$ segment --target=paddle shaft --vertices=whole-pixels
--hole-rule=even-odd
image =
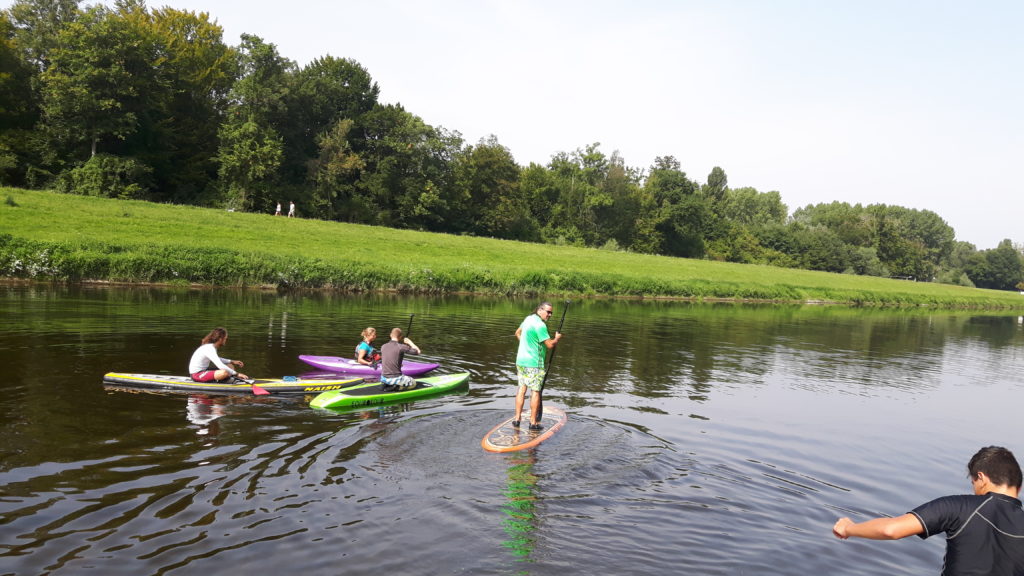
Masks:
[[[557,348],[557,344],[551,350],[544,376],[542,382],[541,391],[543,389],[550,371],[551,366],[553,362]],[[559,326],[555,333],[561,332],[561,331],[570,302],[571,301],[566,300]]]
[[[410,333],[411,333],[412,323],[413,325],[413,319],[415,315],[413,312],[410,316],[408,326],[405,334],[405,338],[408,338]]]

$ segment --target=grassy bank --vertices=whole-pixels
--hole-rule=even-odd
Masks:
[[[189,207],[65,195],[35,191],[0,189],[0,277],[78,282],[93,281],[319,288],[359,291],[372,290],[628,296],[804,302],[823,301],[855,305],[915,306],[956,308],[1024,309],[1024,296],[1014,293],[865,277],[475,238]]]

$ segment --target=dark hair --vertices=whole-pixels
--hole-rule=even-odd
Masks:
[[[225,328],[217,327],[210,331],[210,332],[207,336],[203,338],[202,343],[203,345],[211,343],[216,343],[221,341],[227,337],[227,332]]]
[[[554,309],[553,308],[553,306],[550,302],[546,301],[542,301],[535,309],[535,313],[540,312],[542,308],[547,307]]]
[[[981,449],[973,456],[968,464],[969,477],[974,478],[980,472],[986,474],[995,486],[1003,485],[1020,488],[1022,484],[1022,471],[1012,452],[1005,448],[997,446],[990,446]]]

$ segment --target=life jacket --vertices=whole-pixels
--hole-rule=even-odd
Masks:
[[[371,351],[363,357],[369,362],[374,365],[378,364],[381,360],[381,355],[379,351],[371,346]],[[356,346],[354,359],[358,361],[359,357],[358,352],[363,343]]]

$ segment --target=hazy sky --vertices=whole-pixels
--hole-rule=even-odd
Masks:
[[[208,12],[224,29],[226,43],[238,45],[240,33],[252,33],[277,46],[281,55],[302,65],[319,56],[354,58],[380,85],[382,103],[399,103],[429,124],[460,132],[469,144],[493,133],[521,165],[548,162],[553,154],[599,142],[606,155],[618,150],[628,166],[648,168],[657,156],[674,155],[691,178],[703,183],[714,165],[724,168],[731,186],[779,192],[790,210],[818,202],[883,203],[934,211],[954,228],[958,238],[989,249],[1005,238],[1023,242],[1024,189],[1019,180],[1024,153],[1024,1],[861,0],[525,1],[257,0],[150,0],[147,5]]]

